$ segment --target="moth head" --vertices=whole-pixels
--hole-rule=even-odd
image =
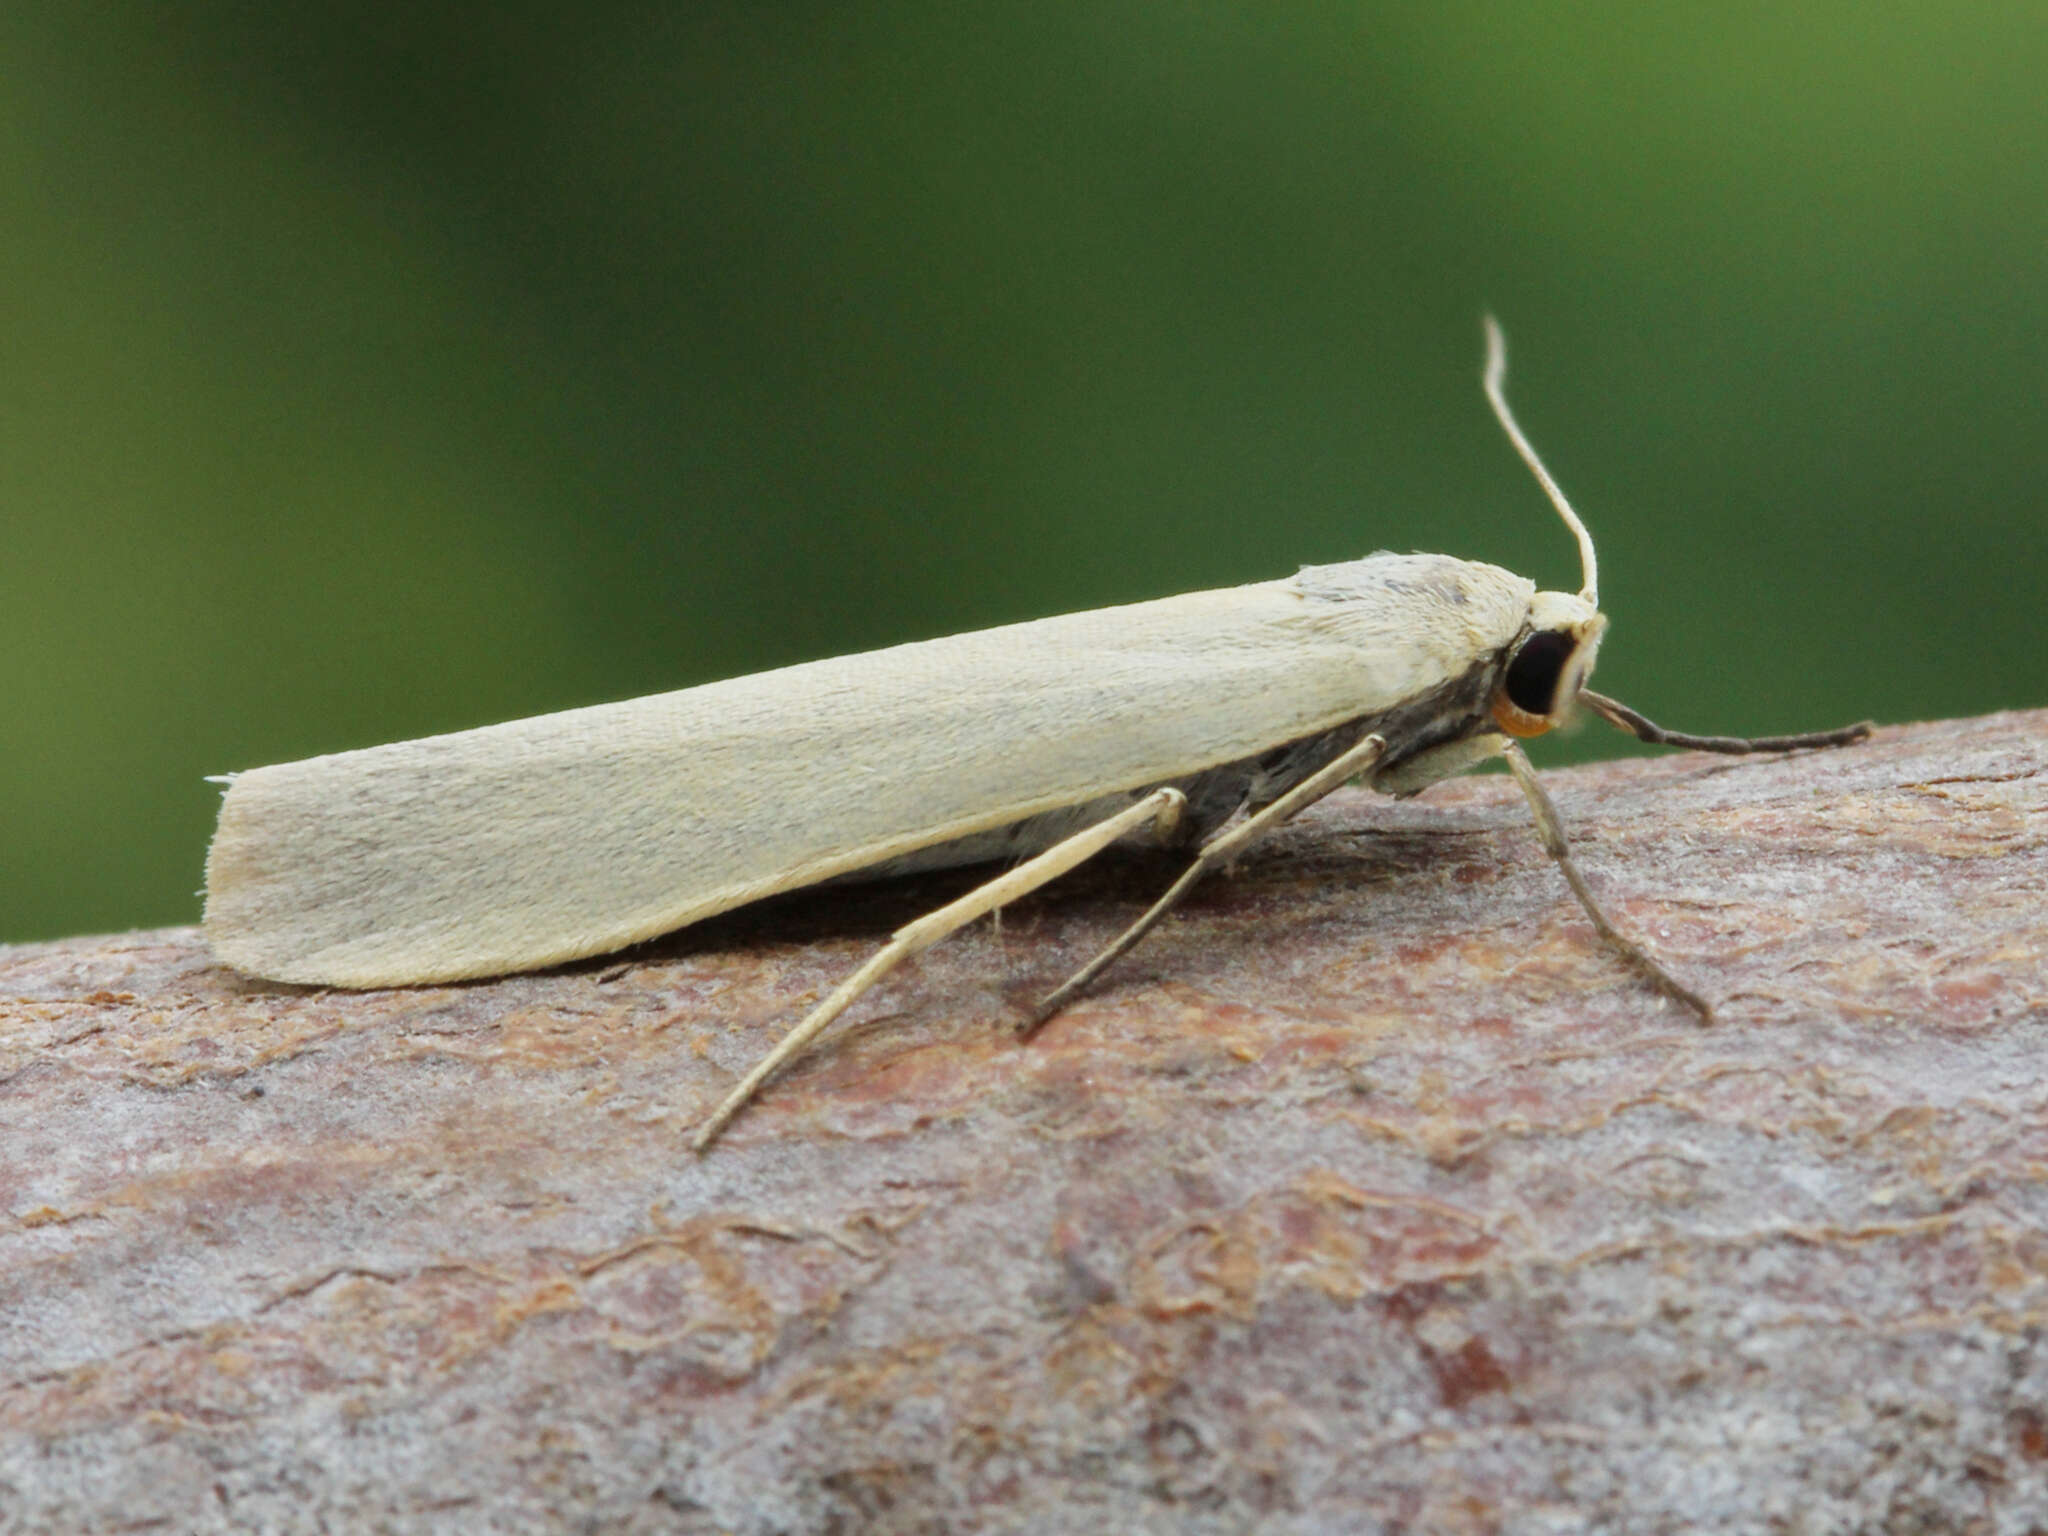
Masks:
[[[1591,672],[1607,619],[1581,596],[1554,592],[1537,592],[1531,601],[1527,626],[1510,648],[1489,711],[1498,728],[1512,737],[1527,738],[1542,734],[1562,722]]]

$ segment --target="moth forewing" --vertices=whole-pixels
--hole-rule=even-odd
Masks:
[[[218,956],[241,969],[278,980],[359,987],[443,981],[530,969],[616,949],[758,898],[917,855],[927,865],[985,856],[975,839],[1057,813],[1218,771],[1476,680],[1528,624],[1534,584],[1496,567],[1439,556],[1382,555],[1256,584],[1071,615],[837,658],[656,696],[258,769],[231,778],[208,861],[205,927]],[[1211,829],[1198,813],[1187,836]]]

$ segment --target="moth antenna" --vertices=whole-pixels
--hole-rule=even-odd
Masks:
[[[1508,405],[1502,387],[1506,369],[1506,346],[1502,329],[1493,315],[1485,315],[1486,357],[1483,378],[1485,392],[1499,422],[1515,448],[1577,540],[1582,562],[1583,584],[1580,596],[1591,607],[1598,609],[1597,559],[1590,534],[1522,431]]]

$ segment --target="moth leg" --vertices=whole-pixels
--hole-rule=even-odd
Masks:
[[[881,950],[830,993],[745,1075],[692,1137],[692,1150],[702,1153],[766,1080],[824,1031],[841,1013],[900,962],[932,946],[960,928],[1062,875],[1126,834],[1152,823],[1165,836],[1178,824],[1188,801],[1180,790],[1164,786],[1120,812],[1077,833],[947,905],[897,930]]]
[[[1714,1018],[1710,1003],[1666,972],[1644,949],[1620,933],[1602,913],[1570,853],[1560,818],[1521,746],[1512,740],[1504,742],[1502,752],[1530,807],[1540,839],[1603,939],[1657,988],[1698,1013],[1703,1023],[1712,1023]]]
[[[1762,752],[1777,752],[1848,745],[1869,737],[1874,725],[1868,720],[1833,730],[1779,736],[1748,738],[1695,735],[1667,730],[1636,711],[1610,698],[1583,688],[1577,696],[1607,722],[1647,743],[1732,755]]]
[[[1215,836],[1199,850],[1193,863],[1153,906],[1080,971],[1051,993],[1019,1027],[1019,1035],[1029,1036],[1148,933],[1181,900],[1207,870],[1234,858],[1252,841],[1276,825],[1283,823],[1352,778],[1370,769],[1387,748],[1384,738],[1370,734],[1338,757],[1249,817]]]

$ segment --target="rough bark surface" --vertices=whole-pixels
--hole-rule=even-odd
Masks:
[[[891,927],[971,883],[960,876],[813,892],[712,922],[612,961],[488,983],[350,994],[259,984],[217,968],[192,929],[0,949],[0,1530],[847,1532],[2035,1532],[2048,1517],[2048,711],[1901,728],[1845,751],[1752,761],[1675,756],[1549,774],[1584,868],[1617,920],[1720,1006],[1711,1028],[1661,1000],[1597,944],[1503,777],[1445,785],[1406,805],[1345,791],[1245,858],[1028,1046],[1006,1026],[1129,919],[1171,872],[1144,859],[1090,869],[921,958],[870,997],[699,1161],[685,1135],[742,1068]]]

